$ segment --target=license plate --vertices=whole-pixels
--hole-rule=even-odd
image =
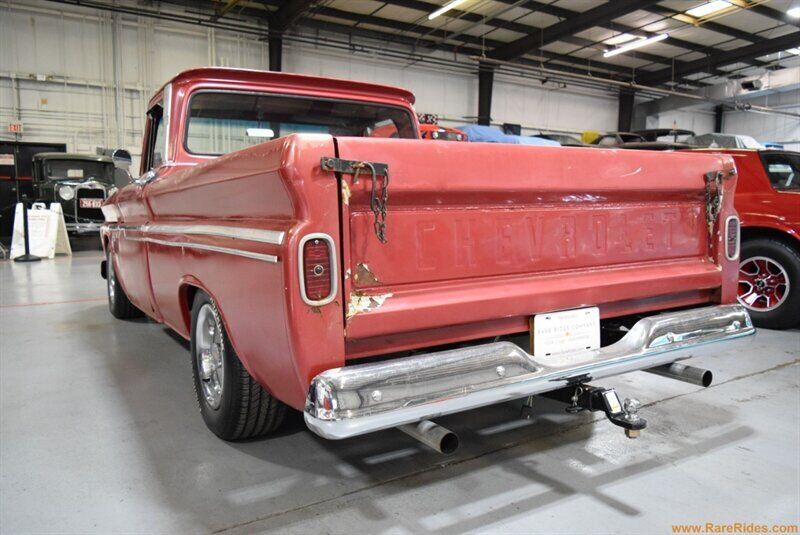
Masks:
[[[596,349],[600,348],[600,322],[598,306],[585,308],[534,315],[532,324],[533,352],[535,357],[545,357],[568,352]]]
[[[104,199],[88,198],[81,198],[79,206],[82,208],[101,208]]]

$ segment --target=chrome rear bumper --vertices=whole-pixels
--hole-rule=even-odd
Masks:
[[[563,354],[538,360],[515,344],[508,342],[492,343],[369,364],[355,365],[325,371],[312,379],[305,409],[305,421],[310,429],[326,439],[342,439],[435,417],[558,389],[573,381],[586,382],[631,371],[649,368],[699,355],[700,347],[745,337],[755,332],[747,311],[741,305],[721,305],[651,316],[638,321],[624,337],[614,344],[597,350]]]

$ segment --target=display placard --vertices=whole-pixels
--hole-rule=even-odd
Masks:
[[[43,203],[35,203],[33,207],[27,211],[28,215],[28,228],[30,253],[41,258],[52,258],[57,254],[63,254],[72,255],[62,209],[59,203],[53,203],[48,210]],[[23,210],[22,204],[18,203],[16,207],[10,254],[11,260],[25,254]]]

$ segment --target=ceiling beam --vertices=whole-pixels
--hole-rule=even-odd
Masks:
[[[535,0],[529,0],[525,5],[521,6],[532,10],[537,11],[564,19],[568,19],[581,13],[550,4],[545,4]],[[683,48],[687,50],[704,53],[704,54],[715,51],[720,50],[712,46],[702,45],[670,36],[663,43]],[[657,33],[645,31],[641,29],[616,22],[608,22],[610,23],[598,24],[597,26],[623,33],[628,33],[635,36],[652,37]],[[514,0],[497,0],[503,3],[509,3]],[[765,63],[754,61],[753,65],[763,65]]]
[[[751,4],[748,0],[727,0],[735,5],[744,9],[748,9],[753,12],[791,26],[800,27],[800,19],[796,19],[789,16],[786,12],[778,10],[763,4],[755,5]]]
[[[547,44],[557,41],[562,38],[602,24],[637,10],[647,5],[654,4],[658,0],[615,0],[600,5],[537,31],[531,33],[512,42],[492,50],[488,55],[493,58],[505,61],[514,59]]]
[[[328,30],[334,33],[358,35],[387,42],[400,42],[408,46],[459,53],[463,55],[483,55],[483,44],[492,47],[503,45],[500,41],[486,40],[479,37],[466,35],[462,40],[465,44],[442,43],[449,33],[438,29],[432,32],[430,27],[401,22],[372,15],[359,15],[339,9],[317,6],[312,13],[350,20],[356,18],[357,22],[388,28],[414,35],[403,38],[397,34],[357,28],[357,27],[309,18],[307,13],[298,24],[320,30]],[[539,50],[537,54],[546,60],[547,66],[566,73],[577,74],[591,74],[593,70],[604,70],[608,76],[632,81],[634,70],[628,67]],[[427,12],[436,9],[439,5],[417,0],[387,0],[391,4]],[[239,14],[259,17],[268,12],[247,7],[242,7]],[[463,19],[470,22],[484,19],[479,14],[451,10],[458,15],[463,15]],[[574,37],[564,37],[565,42],[573,42],[579,46],[589,46],[596,44],[588,40]],[[514,30],[524,28],[526,31],[532,27],[499,19],[486,19],[495,21],[498,25],[509,22]],[[527,58],[519,58],[519,63],[539,67],[542,62]],[[680,79],[681,83],[698,87],[707,86],[707,83]],[[672,59],[655,56],[652,61],[656,63],[671,64]],[[276,6],[278,0],[262,0],[263,6]],[[650,61],[650,59],[637,52],[636,57]],[[480,48],[470,48],[470,44]],[[719,75],[726,74],[720,70]]]
[[[404,35],[398,35],[361,27],[356,27],[314,19],[306,18],[298,22],[298,26],[306,27],[311,29],[346,35],[351,35],[386,42],[393,41],[406,46],[418,48],[428,43],[420,41],[419,37]],[[481,50],[468,45],[456,45],[447,43],[437,44],[436,49],[447,52],[456,53],[466,56],[481,56]],[[576,74],[587,75],[587,69],[574,66],[559,64],[549,64],[548,68],[568,74]],[[524,58],[520,58],[516,61],[523,66],[539,67],[540,62]],[[612,73],[609,77],[614,78]]]
[[[280,31],[284,31],[292,26],[303,16],[316,0],[288,0],[275,12],[271,15],[270,22],[274,27]]]
[[[754,43],[765,42],[766,38],[759,35],[737,29],[712,21],[707,21],[699,23],[698,27],[703,28],[725,35]],[[646,7],[645,11],[661,16],[671,18],[682,13],[678,11],[658,5]],[[682,19],[675,19],[685,23]]]
[[[498,18],[484,17],[477,13],[467,12],[454,9],[443,14],[443,16],[475,23],[480,23],[498,29],[505,29],[522,34],[527,34],[541,30],[534,26]],[[418,0],[384,0],[389,4],[416,10],[426,13],[432,12],[441,6],[429,2]],[[571,36],[565,36],[561,41],[585,48],[591,48],[602,49],[601,43],[597,43],[587,39]],[[672,58],[636,51],[636,57],[652,63],[658,63],[669,66],[672,62]],[[506,4],[514,5],[516,0],[511,0]],[[526,8],[525,3],[517,7]]]
[[[800,40],[800,32],[795,32],[761,43],[753,44],[727,51],[716,52],[698,60],[653,72],[642,75],[638,81],[647,84],[660,84],[668,81],[674,77],[682,77],[701,72],[706,72],[710,69],[740,62],[745,62],[754,58],[785,50],[797,45]]]
[[[222,17],[226,14],[238,4],[242,0],[227,0],[225,4],[215,7],[215,13],[211,20],[215,21]]]
[[[315,14],[350,20],[363,24],[367,24],[391,29],[410,34],[417,38],[417,46],[422,47],[437,48],[438,43],[422,39],[423,35],[439,41],[446,41],[450,32],[440,29],[433,29],[429,27],[366,14],[356,14],[338,9],[319,5],[314,11]],[[628,79],[632,78],[632,69],[614,64],[591,60],[584,61],[580,58],[573,57],[542,50],[537,50],[536,54],[548,60],[555,60],[581,67],[584,74],[588,65],[603,70],[621,75]],[[465,34],[457,37],[458,40],[470,45],[474,45],[479,56],[483,52],[483,46],[493,49],[504,46],[505,42]],[[389,34],[389,42],[397,37]]]

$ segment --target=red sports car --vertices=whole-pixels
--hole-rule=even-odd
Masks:
[[[800,325],[800,153],[774,150],[732,149],[712,149],[734,156],[739,175],[735,199],[735,207],[741,219],[741,255],[739,287],[739,301],[750,310],[752,319],[757,326],[768,328],[783,329]]]
[[[420,124],[420,134],[423,139],[453,141],[468,141],[468,137],[467,134],[460,130],[454,128],[441,126],[437,124]]]

